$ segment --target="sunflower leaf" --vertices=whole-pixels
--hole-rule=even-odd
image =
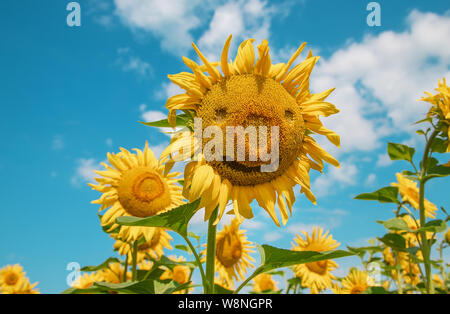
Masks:
[[[395,231],[403,231],[414,232],[414,231],[410,229],[404,220],[400,218],[394,218],[384,221],[378,221],[376,222],[381,224],[387,229]]]
[[[355,199],[362,200],[374,200],[378,201],[382,203],[393,203],[400,204],[399,200],[398,199],[398,189],[397,187],[387,186],[389,187],[384,187],[374,192],[370,193],[363,193],[356,196]]]
[[[185,204],[171,210],[157,215],[145,218],[134,217],[126,216],[117,218],[116,221],[119,225],[134,226],[159,227],[169,229],[176,232],[185,238],[187,235],[187,227],[190,220],[198,208],[200,203],[200,199],[198,199],[191,203]]]
[[[172,128],[172,127],[169,122],[168,119],[164,119],[150,122],[146,122],[138,121],[142,124],[147,126],[158,127],[167,127]],[[186,126],[188,122],[188,121],[192,119],[189,115],[185,114],[181,114],[176,116],[176,126]]]
[[[81,268],[80,270],[86,272],[90,272],[100,270],[106,268],[107,268],[110,263],[119,263],[121,262],[118,258],[110,257],[102,263],[96,266],[86,266]]]
[[[129,294],[155,294],[155,288],[153,279],[149,279],[141,281],[134,281],[121,283],[117,283],[97,282],[93,286],[102,288],[107,289],[111,291]]]
[[[417,230],[417,232],[423,231],[428,232],[435,232],[437,233],[445,231],[447,229],[447,225],[445,221],[441,220],[433,220],[429,221],[424,225]]]
[[[443,165],[438,165],[433,167],[427,171],[427,175],[424,178],[425,181],[427,181],[433,178],[440,177],[445,177],[450,175],[450,167],[447,167]]]
[[[406,242],[404,238],[401,235],[393,233],[387,233],[389,234],[385,234],[382,238],[376,238],[380,241],[386,245],[398,251],[406,251]]]
[[[389,157],[393,160],[406,160],[412,162],[413,156],[415,152],[415,149],[406,145],[395,143],[388,142],[387,150]]]
[[[262,245],[261,247],[264,255],[264,259],[262,255],[261,257],[262,265],[258,268],[261,268],[260,272],[268,272],[278,268],[287,267],[299,264],[310,263],[325,260],[333,259],[356,255],[353,253],[342,250],[339,250],[327,252],[297,251],[295,251],[277,248],[269,245]]]

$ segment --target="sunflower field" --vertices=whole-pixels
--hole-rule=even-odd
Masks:
[[[291,242],[292,246],[283,248],[254,242],[241,223],[252,219],[257,211],[264,211],[272,221],[273,230],[282,229],[294,214],[293,209],[297,197],[305,198],[313,204],[317,202],[310,180],[310,170],[323,174],[325,164],[340,168],[340,162],[318,144],[320,136],[339,148],[341,136],[325,127],[327,117],[339,114],[339,106],[326,101],[335,88],[314,93],[310,92],[310,77],[319,58],[302,44],[285,63],[272,63],[268,41],[264,40],[256,45],[253,39],[241,41],[234,59],[228,54],[233,36],[229,36],[215,61],[209,60],[196,45],[192,45],[201,63],[183,56],[185,68],[167,77],[184,92],[166,99],[167,119],[143,123],[142,127],[160,128],[171,135],[171,141],[159,157],[155,155],[147,141],[143,149],[119,149],[106,155],[102,170],[96,171],[95,183],[89,183],[89,187],[98,192],[98,199],[91,201],[98,209],[98,219],[105,236],[114,239],[113,255],[99,265],[82,267],[65,294],[238,294],[318,294],[323,293],[346,294],[448,294],[450,287],[449,265],[443,254],[450,244],[449,214],[443,204],[435,204],[427,199],[428,183],[450,175],[450,162],[440,162],[450,151],[450,89],[445,79],[439,80],[435,92],[427,92],[419,101],[428,103],[429,109],[425,117],[417,116],[416,132],[425,138],[425,147],[413,147],[398,143],[384,143],[391,161],[404,162],[405,170],[395,174],[397,181],[372,191],[354,196],[354,203],[379,202],[379,207],[393,212],[391,219],[374,221],[385,228],[385,233],[376,235],[363,247],[344,246],[327,230],[318,226],[310,230],[299,230]],[[0,292],[6,294],[39,293],[37,283],[32,284],[21,265],[15,264],[0,268]],[[206,239],[190,230],[191,219],[197,212],[201,212],[207,230]],[[360,264],[352,267],[344,277],[335,275],[341,261],[352,256],[360,258]],[[226,141],[210,141],[220,135],[225,137]],[[250,130],[261,131],[253,139]],[[228,221],[219,229],[219,221]],[[183,171],[174,171],[178,165]]]
[[[192,295],[217,295],[238,300],[237,294],[268,300],[286,295],[307,294],[450,294],[450,211],[448,202],[450,167],[450,44],[450,7],[444,0],[432,3],[352,2],[240,0],[184,1],[124,0],[62,1],[52,6],[38,2],[0,4],[3,42],[0,66],[5,73],[0,85],[2,141],[5,151],[0,158],[2,200],[0,254],[0,295],[47,293],[43,280],[52,281],[60,294],[122,294],[167,295],[177,301],[182,294],[185,310]],[[323,217],[313,224],[303,214],[309,211]],[[61,176],[77,191],[71,194],[62,188]],[[45,132],[53,141],[44,154]],[[291,46],[294,37],[312,41]],[[344,214],[348,219],[342,229],[336,231]],[[398,16],[408,13],[403,26]],[[68,175],[71,161],[77,168]],[[142,121],[131,120],[139,112]],[[130,107],[140,101],[139,111]]]

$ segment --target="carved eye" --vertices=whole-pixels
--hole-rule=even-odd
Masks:
[[[293,111],[292,111],[288,109],[286,110],[285,111],[285,118],[290,122],[292,122],[294,119],[294,115]]]
[[[219,123],[226,119],[227,114],[227,110],[224,108],[216,110],[215,115],[215,121]]]

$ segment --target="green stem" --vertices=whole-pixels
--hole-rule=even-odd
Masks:
[[[133,243],[132,256],[132,281],[136,281],[137,279],[137,260],[138,246],[138,242],[137,240]]]
[[[216,208],[211,215],[208,224],[207,244],[206,257],[206,288],[205,293],[210,294],[214,294],[214,284],[215,262],[216,237],[217,225],[214,225],[214,221],[215,221],[217,217],[218,209]]]
[[[447,294],[448,292],[446,278],[447,278],[446,271],[444,266],[443,251],[443,243],[442,241],[439,247],[440,263],[441,276],[442,276],[443,287],[442,287]]]
[[[421,170],[419,180],[419,199],[420,221],[420,225],[424,226],[426,222],[425,209],[424,203],[425,197],[425,177],[427,173],[427,165],[428,159],[432,144],[434,140],[439,133],[439,130],[434,130],[427,143],[425,147],[421,164]],[[425,281],[426,290],[428,294],[434,294],[434,289],[431,277],[431,268],[430,257],[431,247],[426,237],[426,232],[422,230],[420,234],[422,241],[422,252],[424,263],[426,276]]]
[[[127,280],[128,263],[128,254],[126,254],[124,268],[123,277],[122,282],[126,282]]]
[[[241,289],[246,286],[248,282],[261,273],[262,273],[262,269],[263,268],[259,267],[240,285],[233,293],[234,294],[238,294]]]
[[[205,291],[207,290],[206,285],[207,285],[206,280],[205,272],[204,271],[201,260],[198,254],[197,253],[195,248],[192,243],[189,239],[188,236],[183,236],[184,239],[188,245],[192,252],[195,258],[199,268],[202,280],[202,283]]]
[[[399,260],[398,251],[394,250],[394,253],[396,261],[397,277],[397,286],[398,294],[403,294],[403,290],[402,281],[403,281],[402,274],[402,270],[400,266]]]

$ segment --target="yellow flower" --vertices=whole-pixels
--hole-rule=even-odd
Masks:
[[[293,270],[296,276],[302,280],[302,286],[310,288],[312,294],[316,294],[323,290],[332,287],[332,281],[336,277],[330,273],[338,267],[337,263],[331,260],[321,261],[296,265]],[[305,239],[297,235],[292,244],[295,251],[305,251],[322,252],[332,250],[338,247],[340,244],[336,242],[328,232],[328,231],[324,234],[322,228],[314,227],[312,235],[311,237],[307,232],[303,232]]]
[[[278,290],[277,285],[276,287],[277,282],[273,280],[271,275],[269,274],[264,274],[264,273],[259,275],[254,278],[254,283],[253,290],[256,292],[272,291],[276,291]]]
[[[91,287],[96,282],[102,282],[104,279],[101,272],[92,272],[88,273],[85,273],[81,276],[73,283],[73,287],[79,289],[87,289]]]
[[[220,63],[209,62],[194,43],[193,46],[204,65],[200,65],[184,56],[183,60],[193,73],[184,72],[169,76],[170,80],[185,90],[185,94],[176,95],[168,99],[166,106],[169,110],[169,121],[174,123],[177,110],[188,111],[201,120],[201,133],[212,126],[226,137],[222,144],[212,148],[206,135],[201,142],[192,132],[185,132],[175,136],[167,149],[163,152],[163,156],[175,155],[182,160],[193,156],[192,150],[198,151],[200,147],[202,153],[194,154],[197,160],[189,163],[185,169],[185,192],[191,202],[201,196],[201,207],[205,207],[205,221],[209,218],[214,209],[219,205],[219,214],[215,223],[221,220],[230,197],[233,204],[233,212],[237,219],[254,217],[250,203],[255,199],[262,208],[266,210],[275,223],[280,226],[275,209],[277,203],[281,216],[282,223],[286,224],[295,199],[293,187],[300,184],[302,193],[315,204],[316,200],[310,189],[309,170],[312,168],[321,172],[325,161],[335,166],[339,166],[338,161],[320,147],[310,135],[314,133],[324,135],[335,145],[340,146],[340,140],[337,134],[323,126],[318,116],[327,117],[340,111],[332,104],[325,101],[334,89],[311,95],[309,88],[309,77],[319,57],[315,56],[310,52],[304,61],[291,68],[296,58],[300,55],[306,44],[302,44],[287,63],[272,64],[267,39],[257,46],[259,55],[256,58],[252,39],[245,40],[239,45],[236,60],[228,61],[228,53],[231,41],[231,35],[225,43]],[[246,135],[235,141],[236,133],[230,134],[228,130],[232,126],[260,131],[260,139],[269,138],[266,142],[258,145]],[[269,171],[263,171],[263,166],[269,166],[270,162],[263,156],[267,154],[277,153],[275,160],[279,163]],[[272,140],[272,127],[279,127],[279,140]],[[233,158],[239,148],[242,153],[241,157]],[[205,153],[210,153],[218,158],[205,158]],[[274,149],[272,144],[279,145],[279,150]],[[221,65],[222,73],[216,68]]]
[[[183,198],[181,194],[181,187],[176,184],[179,173],[165,174],[164,165],[156,159],[146,142],[144,150],[136,149],[134,154],[125,149],[121,148],[121,152],[114,154],[107,153],[107,157],[112,167],[104,163],[105,171],[95,171],[103,177],[95,179],[99,185],[89,184],[94,189],[104,194],[99,199],[92,202],[101,205],[100,211],[107,209],[101,218],[102,226],[109,227],[108,232],[118,227],[115,221],[118,217],[127,216],[147,217],[161,213],[183,204]],[[143,237],[149,242],[153,238],[154,228],[121,226],[118,235],[123,241],[130,242],[138,240]]]
[[[120,263],[116,262],[108,265],[108,267],[99,271],[99,275],[102,277],[105,282],[112,283],[120,283],[125,281],[131,280],[131,272],[127,271],[127,273],[126,280],[124,280],[124,268]]]
[[[441,277],[437,274],[433,274],[432,279],[433,283],[437,286],[441,288],[444,288],[444,283]]]
[[[361,271],[354,268],[348,275],[348,276],[343,279],[341,283],[342,287],[339,291],[339,293],[344,294],[360,294],[364,292],[368,288],[373,285],[372,284],[367,272]]]
[[[450,228],[448,228],[446,232],[444,238],[445,236],[445,240],[447,244],[450,244]]]
[[[167,231],[162,228],[158,228],[148,227],[148,232],[153,233],[150,241],[147,240],[143,243],[138,246],[137,259],[137,263],[142,262],[148,256],[145,254],[149,254],[152,258],[157,259],[161,257],[165,253],[162,251],[166,248],[171,250],[173,249],[170,244],[172,238]],[[120,255],[128,255],[128,262],[132,261],[132,245],[119,239],[118,238],[114,244],[114,249],[116,249]]]
[[[417,246],[418,245],[417,238],[417,236],[420,240],[422,235],[408,232],[402,235],[405,237],[407,247]],[[418,219],[414,219],[410,216],[409,215],[405,215],[401,217],[405,222],[407,225],[409,229],[416,231],[420,226],[420,222]],[[426,237],[428,240],[432,238],[433,234],[432,232],[426,232]]]
[[[438,88],[435,89],[438,93],[434,95],[425,91],[428,97],[424,97],[419,100],[428,102],[432,104],[432,106],[428,112],[427,117],[433,117],[438,119],[443,122],[442,133],[446,136],[446,140],[447,144],[446,152],[450,152],[450,91],[450,87],[447,86],[445,78],[443,78],[443,81],[438,80]]]
[[[248,254],[254,252],[251,248],[254,248],[245,235],[245,230],[239,230],[240,222],[236,218],[231,221],[230,225],[225,225],[222,230],[217,233],[216,238],[215,268],[218,273],[220,280],[226,283],[226,285],[233,287],[234,285],[234,280],[243,279],[248,268],[253,267],[254,266],[250,263],[255,260]],[[206,257],[206,249],[204,253]]]
[[[402,277],[405,283],[413,285],[417,285],[420,281],[420,270],[419,266],[415,263],[407,252],[397,252],[397,260],[394,256],[391,249],[387,247],[383,250],[384,260],[392,267],[400,264]],[[397,270],[393,268],[392,273],[394,280],[398,280]],[[417,259],[422,259],[421,253],[419,250],[416,255]]]
[[[22,277],[14,288],[8,287],[3,287],[1,291],[4,294],[39,294],[39,291],[36,289],[34,289],[38,283],[31,284],[28,278],[24,277]]]
[[[395,174],[399,183],[391,183],[392,186],[398,187],[399,192],[402,198],[402,201],[407,202],[414,208],[419,211],[419,189],[416,182],[410,180],[404,176],[400,173]],[[436,216],[437,206],[425,199],[424,201],[425,211],[425,215],[430,218],[435,218]]]
[[[160,277],[161,280],[169,279],[174,281],[181,285],[186,283],[190,281],[191,274],[191,270],[189,266],[181,265],[177,265],[170,269],[166,267],[165,266],[165,271]],[[177,262],[182,262],[186,260],[181,256],[178,258],[173,258],[175,257],[169,258]],[[182,290],[174,292],[174,294],[180,294],[185,292],[185,290]],[[193,291],[193,288],[190,288],[189,291]]]
[[[16,265],[8,265],[1,269],[0,270],[0,290],[5,291],[13,291],[19,289],[23,279],[25,278],[25,272],[23,272],[23,267],[18,264],[14,264]]]

